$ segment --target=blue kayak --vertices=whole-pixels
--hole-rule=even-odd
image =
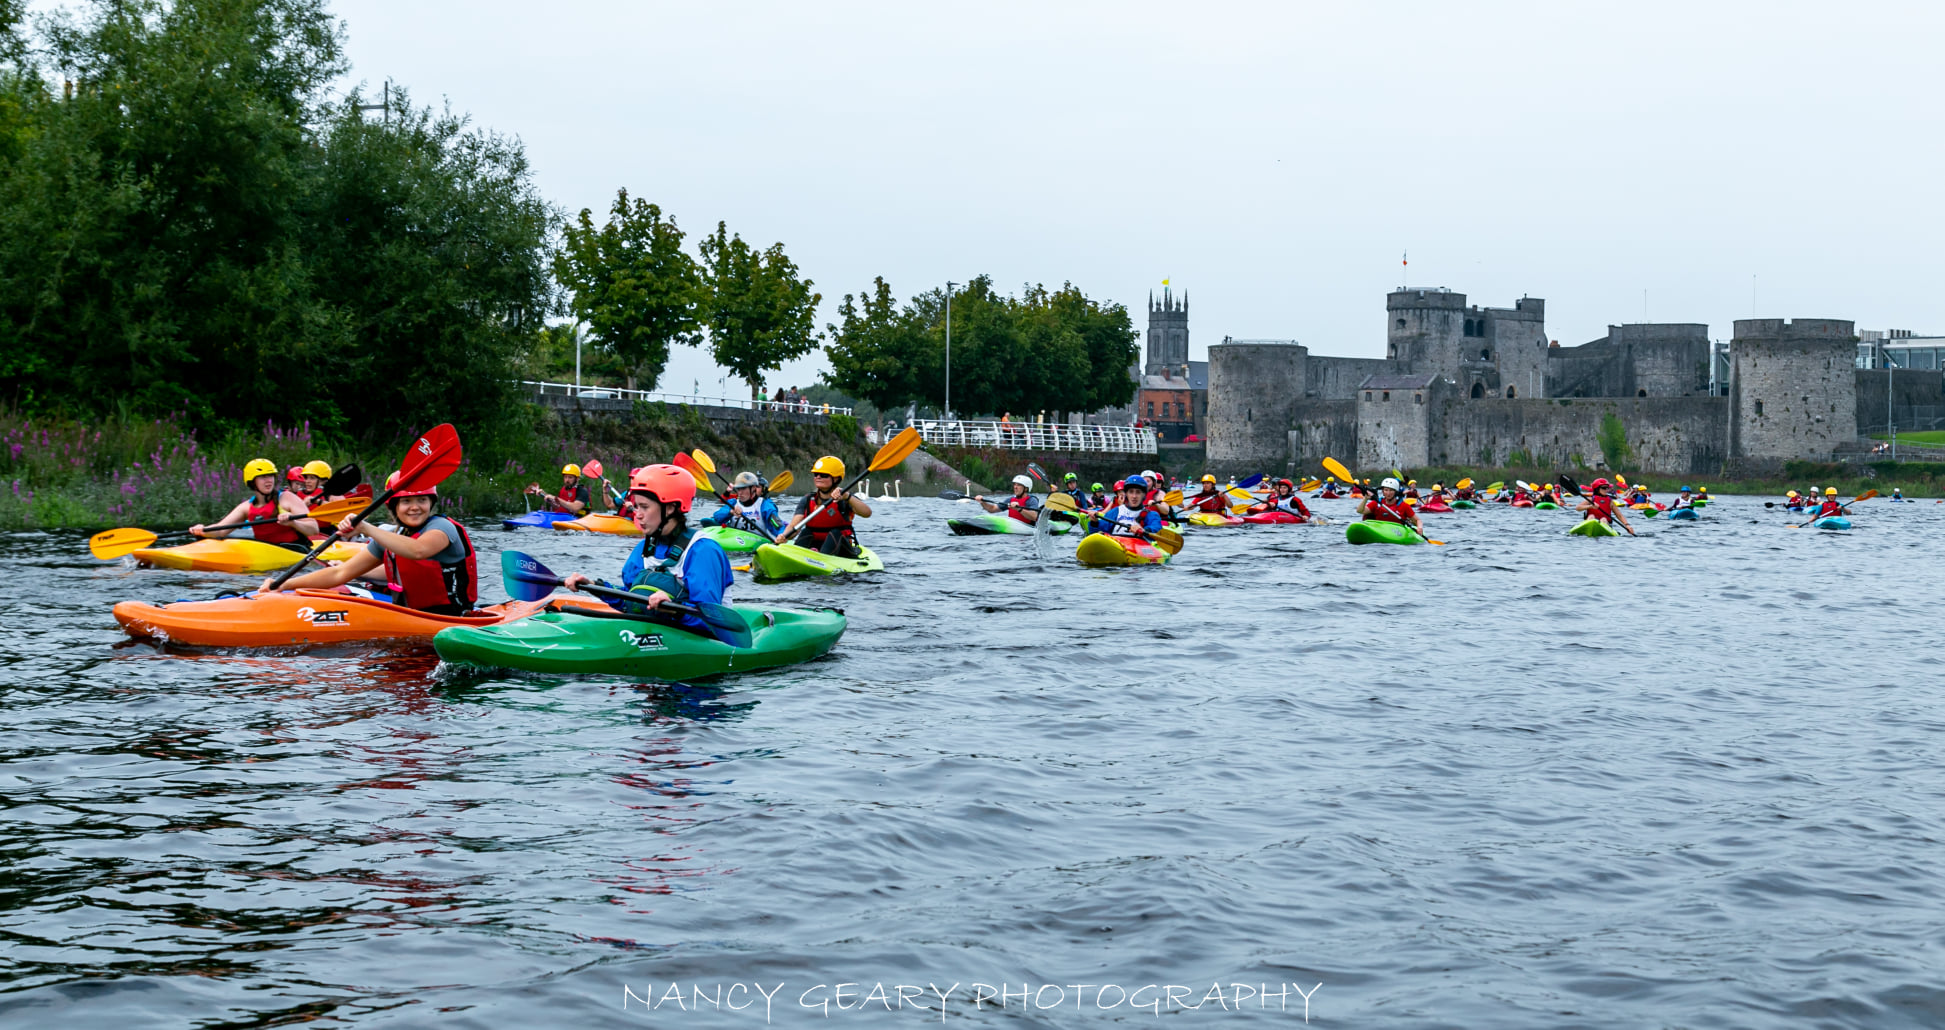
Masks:
[[[1810,525],[1816,528],[1828,530],[1849,530],[1852,525],[1848,518],[1841,516],[1832,516],[1814,520]]]
[[[1682,508],[1672,510],[1667,513],[1667,518],[1671,520],[1697,520],[1699,517],[1698,513],[1692,508]]]
[[[579,517],[569,513],[554,511],[534,511],[523,515],[502,520],[503,528],[509,530],[521,528],[547,528],[557,521],[570,520]]]

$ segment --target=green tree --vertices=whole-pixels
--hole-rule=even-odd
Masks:
[[[870,294],[844,296],[839,307],[840,323],[828,325],[826,353],[833,369],[824,377],[830,386],[885,409],[904,408],[908,403],[937,402],[939,393],[934,386],[942,381],[942,348],[935,345],[926,316],[909,305],[901,310],[883,277],[878,277]]]
[[[813,319],[822,295],[811,291],[812,281],[799,277],[797,268],[778,243],[758,253],[738,237],[727,234],[726,225],[720,220],[715,234],[699,241],[702,280],[708,292],[706,308],[712,355],[717,363],[749,383],[753,400],[761,397],[766,373],[814,350],[819,339]]]
[[[555,277],[572,293],[570,308],[589,325],[592,336],[632,368],[630,387],[653,390],[666,367],[672,344],[698,344],[707,295],[697,264],[682,248],[684,235],[672,218],[665,220],[658,205],[630,199],[625,189],[619,191],[606,224],[595,228],[588,208],[565,228],[563,245],[555,260]]]

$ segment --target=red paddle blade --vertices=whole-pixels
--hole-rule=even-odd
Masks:
[[[420,489],[437,485],[456,470],[462,459],[462,448],[456,429],[450,424],[442,424],[430,430],[413,444],[402,461],[398,480],[394,485],[393,490]]]
[[[602,478],[604,469],[599,460],[591,459],[581,466],[583,477],[598,480]]]
[[[699,488],[703,490],[713,492],[713,488],[710,478],[707,473],[691,455],[679,452],[674,457],[671,463],[687,472],[697,483]]]

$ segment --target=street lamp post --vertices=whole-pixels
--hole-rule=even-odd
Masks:
[[[947,281],[945,328],[945,405],[944,418],[949,421],[952,417],[950,402],[950,313],[952,292],[957,283]]]

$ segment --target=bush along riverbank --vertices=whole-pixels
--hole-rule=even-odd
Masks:
[[[1681,486],[1706,487],[1711,495],[1784,496],[1787,491],[1834,487],[1846,498],[1874,489],[1887,496],[1895,486],[1908,497],[1945,497],[1945,464],[1876,462],[1867,464],[1787,462],[1782,478],[1732,479],[1704,476],[1672,477],[1659,474],[1620,472],[1629,484],[1640,483],[1656,496],[1676,494]],[[1498,480],[1510,485],[1521,479],[1534,484],[1554,483],[1563,471],[1584,486],[1597,477],[1616,478],[1613,470],[1601,469],[1520,466],[1500,468],[1433,467],[1402,470],[1423,490],[1438,482],[1450,489],[1461,478],[1471,477],[1477,489]],[[1374,481],[1392,472],[1388,470],[1356,470]],[[1306,478],[1324,475],[1319,470],[1306,474]]]
[[[240,470],[251,458],[268,458],[281,469],[320,458],[337,468],[357,461],[376,490],[398,461],[410,438],[356,446],[319,441],[307,423],[288,428],[269,421],[252,431],[233,431],[212,442],[176,418],[148,420],[117,418],[98,422],[28,419],[0,412],[0,530],[97,530],[121,526],[177,528],[222,517],[247,493]],[[615,487],[624,487],[629,467],[670,460],[678,450],[705,449],[726,479],[747,468],[773,476],[789,468],[806,490],[811,462],[823,454],[837,454],[850,468],[862,471],[871,453],[853,424],[823,426],[760,421],[718,431],[689,407],[650,405],[627,421],[592,417],[570,425],[537,406],[522,405],[497,433],[465,434],[468,458],[440,487],[442,508],[455,515],[488,518],[528,508],[523,489],[531,482],[556,490],[562,466],[599,459]]]

